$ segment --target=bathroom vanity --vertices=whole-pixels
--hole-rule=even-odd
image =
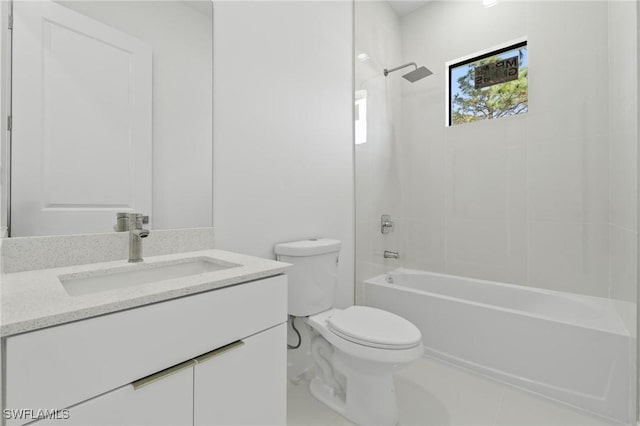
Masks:
[[[2,301],[3,425],[26,424],[43,413],[59,419],[42,419],[35,424],[177,425],[286,424],[286,376],[287,264],[218,250],[202,250],[146,258],[143,264],[130,265],[124,260],[6,273],[2,275]],[[170,279],[160,277],[144,282],[157,271],[175,270],[177,264],[179,272]],[[130,286],[109,288],[111,276],[114,282],[130,279]],[[78,294],[77,287],[83,285],[94,286],[98,285]],[[202,265],[188,266],[194,263],[210,263],[203,272]],[[64,285],[77,280],[77,285]]]

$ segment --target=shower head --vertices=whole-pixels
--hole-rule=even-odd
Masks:
[[[402,76],[404,78],[410,82],[412,83],[430,75],[433,74],[429,69],[423,66],[422,66],[413,71],[410,72]]]
[[[415,70],[412,71],[402,76],[402,77],[412,83],[417,81],[434,73],[424,66],[418,67],[417,64],[412,62],[413,63],[409,63],[390,69],[384,69],[384,75],[387,76],[392,72],[405,68],[409,66],[414,66]]]

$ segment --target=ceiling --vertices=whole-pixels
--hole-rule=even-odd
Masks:
[[[394,10],[400,17],[404,16],[420,8],[431,0],[387,0],[390,5]]]

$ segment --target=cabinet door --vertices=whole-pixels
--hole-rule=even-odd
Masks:
[[[49,420],[47,419],[36,422],[38,426],[46,425],[109,426],[148,426],[184,426],[193,424],[193,367],[195,363],[191,362],[170,370],[159,373],[135,383],[117,389],[69,408],[68,419]],[[63,417],[61,412],[58,417]]]
[[[286,425],[286,325],[282,324],[245,339],[239,343],[196,359],[194,379],[194,425]]]

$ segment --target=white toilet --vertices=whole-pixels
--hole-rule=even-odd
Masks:
[[[310,384],[310,391],[315,397],[357,425],[395,425],[397,421],[397,407],[392,373],[398,368],[421,357],[423,353],[420,331],[410,322],[394,314],[370,307],[354,306],[342,310],[332,308],[337,277],[338,256],[341,245],[340,241],[331,239],[315,239],[279,244],[275,246],[275,253],[278,260],[294,264],[288,273],[288,309],[290,315],[303,318],[310,332],[302,334],[301,340],[310,337],[310,352],[316,367],[315,375]],[[299,326],[302,320],[294,323]]]

